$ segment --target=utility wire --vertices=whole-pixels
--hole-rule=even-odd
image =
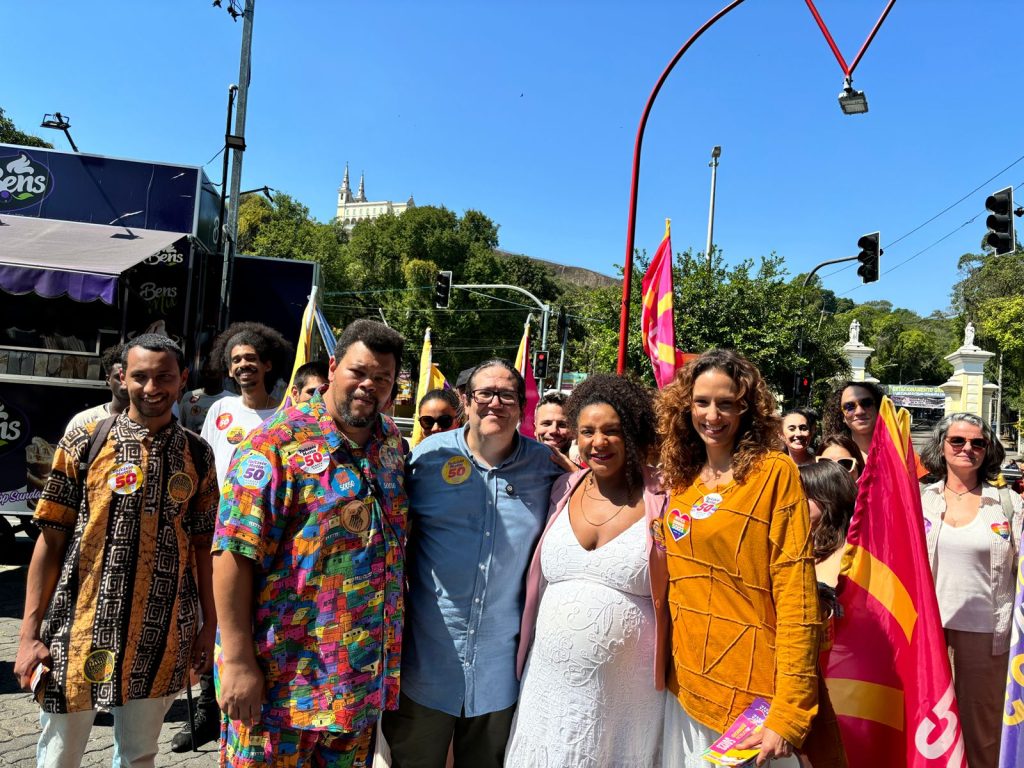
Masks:
[[[527,308],[533,310],[539,309],[536,305],[528,305],[487,294],[467,288],[459,288],[459,289],[488,299],[505,303],[515,306]],[[452,288],[458,288],[458,286],[452,286]]]

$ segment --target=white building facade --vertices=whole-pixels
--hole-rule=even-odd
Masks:
[[[415,202],[411,194],[406,202],[382,201],[371,201],[367,199],[365,192],[365,174],[361,174],[357,192],[353,195],[350,186],[349,168],[346,164],[343,180],[338,192],[338,200],[336,217],[347,231],[351,231],[355,224],[361,221],[374,219],[384,214],[391,213],[398,215],[410,208],[415,208]]]

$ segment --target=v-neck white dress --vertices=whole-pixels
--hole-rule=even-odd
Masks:
[[[655,621],[650,589],[644,517],[615,538],[592,552],[581,548],[572,529],[566,509],[552,525],[542,544],[541,566],[546,585],[539,606],[534,642],[524,671],[520,697],[505,762],[506,768],[647,768],[660,763],[664,693],[655,689],[652,676],[655,652]]]

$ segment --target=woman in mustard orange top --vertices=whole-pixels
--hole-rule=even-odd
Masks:
[[[737,746],[759,749],[756,765],[797,766],[794,750],[804,743],[818,708],[819,682],[815,664],[818,650],[819,614],[807,503],[794,462],[779,450],[775,401],[756,367],[732,350],[712,350],[691,361],[661,393],[657,409],[665,487],[673,489],[663,522],[668,574],[667,596],[672,650],[667,686],[674,695],[666,704],[664,755],[666,766],[703,766],[702,753],[759,697],[771,703],[763,731]],[[841,747],[839,756],[815,755],[815,767],[842,764]]]

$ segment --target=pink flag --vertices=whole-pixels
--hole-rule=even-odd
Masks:
[[[672,253],[670,235],[670,221],[666,218],[666,234],[642,280],[642,308],[641,321],[643,348],[652,363],[656,382],[659,388],[668,384],[674,377],[677,366],[673,312]]]

